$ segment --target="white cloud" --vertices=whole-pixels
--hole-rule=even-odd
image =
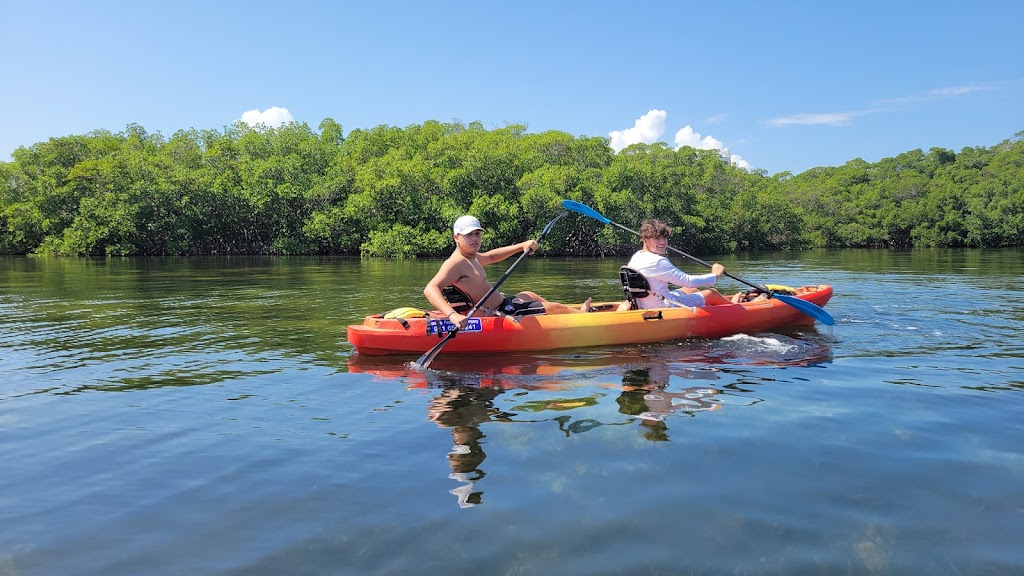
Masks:
[[[749,171],[753,168],[750,164],[738,155],[732,154],[730,156],[730,162],[734,165]]]
[[[610,131],[610,146],[616,153],[632,144],[640,143],[651,144],[657,141],[664,132],[667,113],[661,110],[653,109],[636,120],[634,127],[621,131]]]
[[[738,155],[731,154],[721,141],[709,135],[703,137],[689,125],[688,125],[676,132],[674,140],[677,149],[683,146],[689,146],[697,149],[718,150],[723,157],[728,157],[733,165],[749,170],[752,166]]]
[[[971,84],[972,85],[948,87],[931,90],[927,93],[929,97],[936,98],[943,98],[954,97],[974,92],[987,90],[982,86]]]
[[[927,92],[879,100],[870,107],[865,109],[845,112],[823,113],[803,113],[770,119],[765,122],[768,126],[777,127],[782,127],[794,125],[818,125],[849,126],[856,117],[900,110],[912,106],[925,104],[931,101],[955,98],[976,92],[990,90],[990,87],[974,84],[946,87],[929,90]]]
[[[849,125],[853,117],[862,114],[857,112],[840,112],[838,113],[804,113],[771,119],[765,122],[770,126],[779,127],[794,125],[824,124],[836,126],[842,126]]]
[[[657,142],[664,132],[667,114],[664,110],[653,109],[636,120],[633,128],[620,131],[610,131],[610,147],[617,153],[631,144],[642,143],[651,144]],[[676,132],[674,140],[676,150],[683,146],[688,146],[698,149],[718,150],[724,158],[729,158],[731,164],[749,170],[752,166],[739,156],[730,153],[721,141],[709,135],[703,137],[689,125]],[[723,114],[712,118],[723,119]]]
[[[724,148],[722,142],[710,136],[702,137],[699,133],[695,132],[691,126],[687,125],[676,133],[674,140],[677,149],[683,146],[689,146],[698,149],[716,149],[720,150]]]
[[[264,125],[268,127],[278,127],[286,123],[295,121],[288,109],[274,106],[262,111],[256,109],[247,111],[243,113],[240,120],[250,126]]]

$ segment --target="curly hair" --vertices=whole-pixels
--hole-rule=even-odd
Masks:
[[[646,219],[642,224],[639,231],[641,238],[667,238],[671,236],[672,230],[670,226],[661,220],[655,219]]]

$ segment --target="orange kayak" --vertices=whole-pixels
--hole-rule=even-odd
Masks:
[[[470,318],[470,326],[460,331],[446,344],[445,353],[490,353],[535,351],[582,347],[655,342],[689,338],[718,338],[739,333],[764,331],[786,326],[814,324],[813,318],[776,298],[758,301],[698,308],[665,308],[641,310],[615,311],[615,305],[607,305],[608,311],[573,314]],[[366,316],[362,324],[350,325],[347,329],[348,340],[359,354],[378,355],[422,354],[437,344],[453,326],[441,313],[432,311],[424,318],[385,319],[381,314]],[[795,297],[823,308],[834,292],[830,285],[797,287]]]

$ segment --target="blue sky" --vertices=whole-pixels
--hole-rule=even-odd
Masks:
[[[733,2],[571,2],[521,0],[514,2],[236,2],[212,0],[63,2],[0,0],[0,161],[8,161],[14,149],[56,137],[105,129],[118,133],[133,123],[168,136],[180,129],[220,129],[244,118],[272,122],[290,118],[315,128],[330,116],[348,130],[386,125],[403,127],[428,121],[479,121],[488,129],[521,122],[532,132],[559,130],[575,135],[610,137],[614,149],[638,141],[728,149],[739,164],[773,173],[839,165],[858,157],[871,163],[912,149],[991,147],[1024,129],[1024,41],[1020,40],[1024,3],[1017,0],[983,1]]]

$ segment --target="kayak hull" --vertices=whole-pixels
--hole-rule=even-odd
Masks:
[[[479,353],[518,352],[667,341],[688,338],[718,338],[738,333],[766,331],[779,327],[814,324],[814,319],[782,301],[773,298],[754,302],[696,308],[667,308],[621,311],[601,311],[589,313],[526,316],[518,318],[504,316],[472,319],[480,324],[461,331],[445,345],[445,353]],[[369,355],[419,355],[434,347],[452,325],[439,313],[430,313],[427,318],[387,319],[378,314],[365,317],[363,323],[347,326],[347,338],[358,353]],[[795,297],[821,307],[833,296],[831,285],[798,287]]]

